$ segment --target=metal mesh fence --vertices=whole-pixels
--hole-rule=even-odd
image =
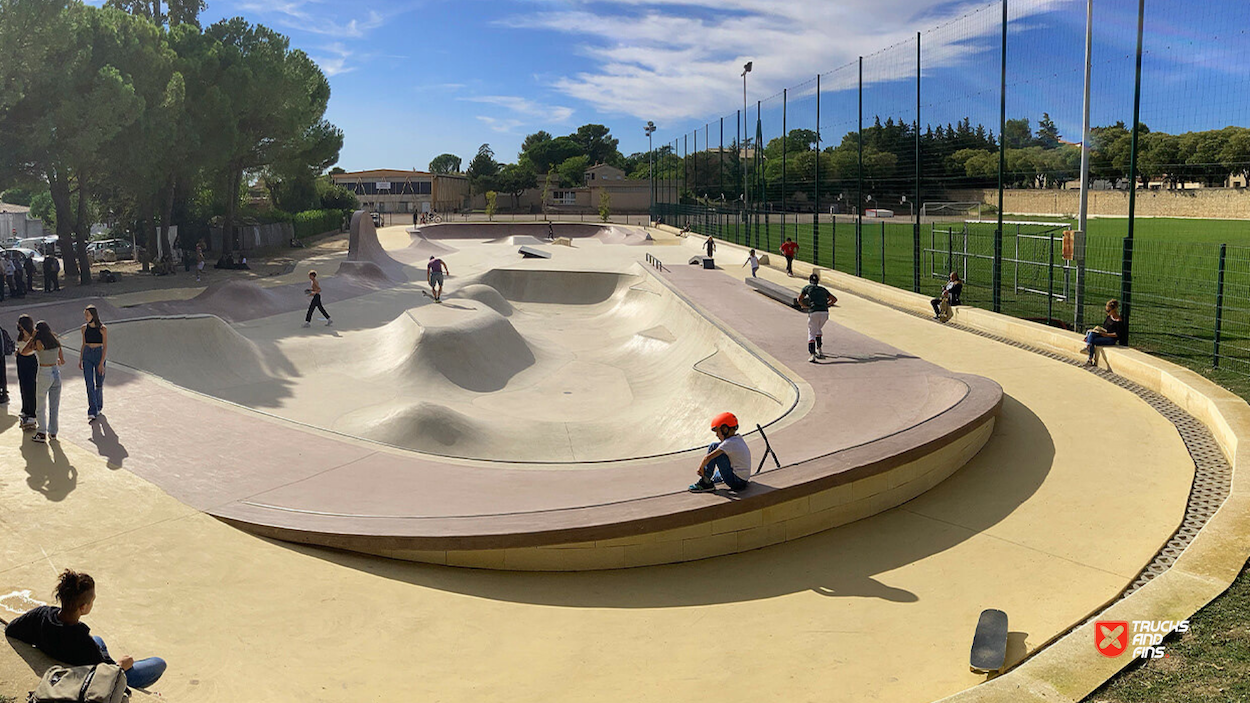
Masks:
[[[1250,6],[1225,0],[1197,4],[1104,0],[1087,26],[1086,3],[1051,0],[1008,0],[975,7],[916,36],[765,97],[753,96],[722,118],[711,120],[674,139],[657,155],[656,219],[773,254],[787,237],[798,243],[800,259],[909,290],[937,291],[952,270],[965,280],[963,303],[1079,331],[1102,322],[1106,300],[1121,299],[1126,307],[1132,345],[1187,365],[1246,395],[1250,391],[1250,129],[1239,127],[1250,119],[1250,74],[1240,68],[1250,54]],[[1087,145],[1090,162],[1084,258],[1064,259],[1064,231],[1078,229],[1082,151]],[[1089,140],[1082,137],[1086,26],[1091,30]],[[1138,19],[1143,27],[1138,71]],[[1140,120],[1134,120],[1136,98],[1140,97]]]

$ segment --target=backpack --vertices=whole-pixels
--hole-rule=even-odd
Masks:
[[[125,674],[120,667],[110,664],[96,664],[98,665],[69,667],[53,666],[46,671],[36,689],[28,695],[27,703],[123,703],[129,699]]]
[[[0,328],[0,356],[7,357],[16,353],[16,345],[6,330]]]
[[[941,298],[939,305],[939,320],[942,322],[948,322],[953,316],[953,311],[949,298],[945,296]]]

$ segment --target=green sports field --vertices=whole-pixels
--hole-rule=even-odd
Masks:
[[[1162,218],[1137,220],[1133,250],[1131,345],[1179,362],[1250,398],[1250,222]],[[1120,298],[1127,219],[1100,218],[1089,221],[1084,318],[1078,326],[1075,313],[1076,269],[1063,261],[1061,243],[1046,237],[1073,225],[1069,219],[1006,215],[1005,222],[1055,222],[1054,226],[1008,224],[1004,229],[1000,310],[1015,316],[1083,330],[1103,322],[1102,304],[1110,298]],[[823,218],[816,228],[809,220],[799,223],[772,213],[745,226],[739,213],[684,207],[667,214],[665,221],[775,255],[786,236],[799,243],[799,259],[910,290],[914,284],[913,224],[901,218],[865,221],[858,235],[852,217]],[[958,270],[965,279],[964,304],[993,308],[993,252],[996,221],[954,221],[921,225],[920,292],[936,294],[950,270]],[[1221,298],[1221,243],[1224,249],[1223,294]],[[742,262],[724,261],[721,265],[732,266]]]

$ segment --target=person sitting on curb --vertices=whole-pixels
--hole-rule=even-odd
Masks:
[[[1096,355],[1098,346],[1109,346],[1123,343],[1125,328],[1125,323],[1119,312],[1119,304],[1118,300],[1113,299],[1106,302],[1105,309],[1107,315],[1102,325],[1094,328],[1087,333],[1085,339],[1086,346],[1083,351],[1088,354],[1086,366],[1096,366]]]
[[[115,664],[125,671],[128,686],[135,688],[147,688],[160,679],[167,667],[165,660],[154,657],[136,661],[133,657],[123,656],[115,661],[111,658],[103,640],[90,634],[90,628],[80,619],[91,613],[96,596],[94,579],[87,574],[66,569],[60,576],[55,591],[55,597],[62,607],[38,606],[15,619],[4,629],[7,636],[34,646],[50,657],[73,666],[83,666],[104,663]]]
[[[944,322],[942,304],[945,300],[948,308],[954,307],[961,304],[962,282],[958,273],[953,271],[949,274],[948,282],[942,291],[939,297],[931,300],[931,304],[935,312],[934,318]],[[949,320],[949,313],[945,318]]]
[[[728,412],[724,412],[714,417],[711,423],[711,428],[719,440],[709,445],[708,452],[701,461],[697,473],[701,478],[689,487],[690,492],[707,492],[715,490],[715,482],[722,481],[730,490],[741,491],[748,487],[751,470],[751,455],[750,450],[743,438],[737,434],[739,424],[736,416]]]

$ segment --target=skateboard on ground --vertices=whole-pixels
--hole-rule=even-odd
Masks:
[[[1005,665],[1008,625],[1007,615],[1001,610],[987,609],[980,614],[971,648],[970,668],[973,673],[987,674],[1001,671]]]

